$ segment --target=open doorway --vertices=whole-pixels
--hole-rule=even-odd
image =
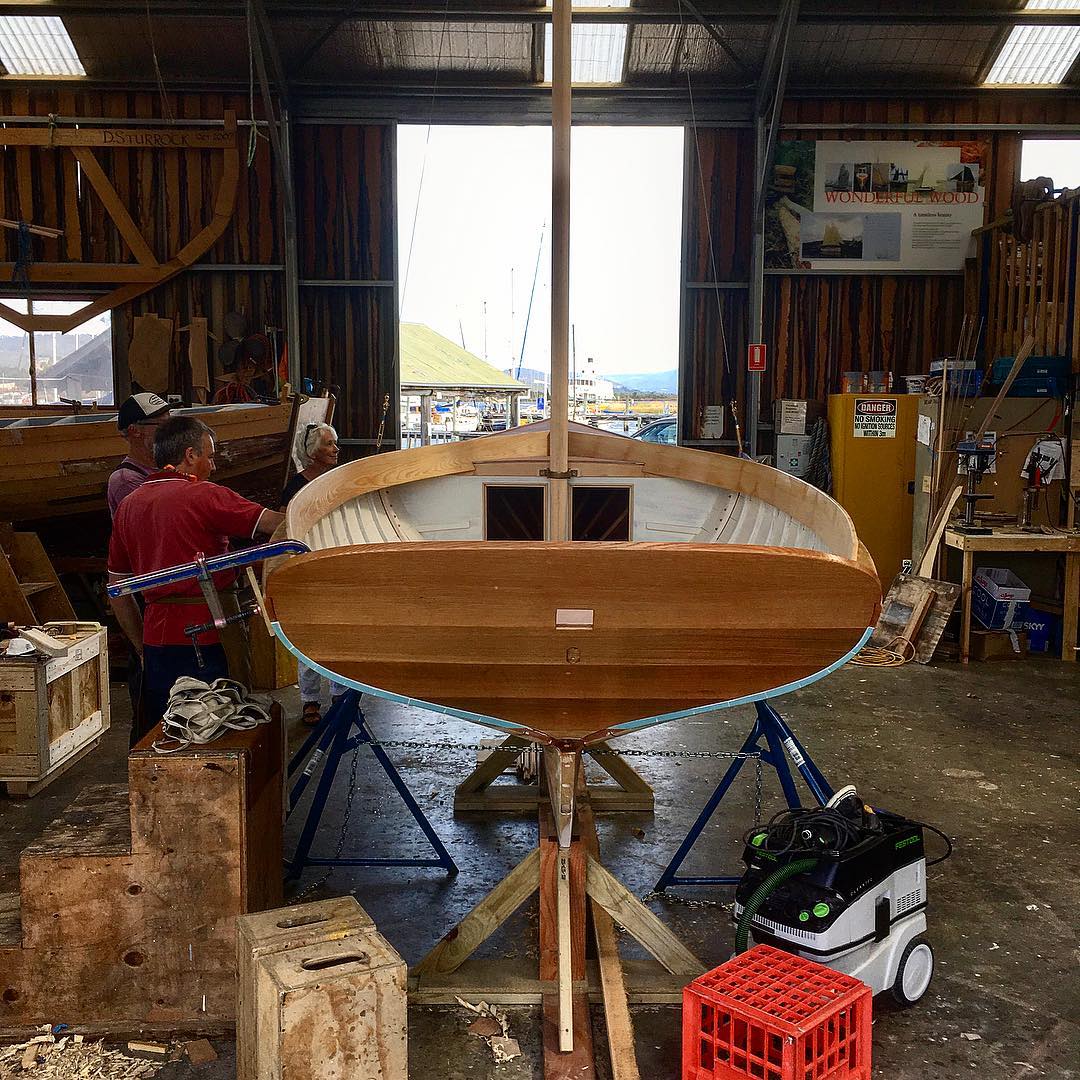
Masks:
[[[551,132],[546,127],[402,126],[398,128],[398,244],[403,447],[466,437],[544,418],[550,408]],[[628,434],[677,411],[683,172],[683,128],[575,127],[572,148],[570,288],[571,356],[569,393],[572,419]]]

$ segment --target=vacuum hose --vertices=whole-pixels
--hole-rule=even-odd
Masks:
[[[751,921],[767,897],[777,886],[795,875],[812,870],[819,863],[817,858],[805,858],[792,861],[780,867],[766,878],[747,900],[737,926],[735,945],[736,953],[743,953],[747,948]]]

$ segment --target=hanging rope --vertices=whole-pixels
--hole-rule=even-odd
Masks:
[[[411,267],[412,258],[427,161],[435,102],[443,55],[443,43],[447,32],[449,0],[445,1],[442,25],[440,31],[435,70],[434,74],[424,149],[416,198],[410,232],[405,271],[400,295],[399,316],[404,310],[405,302]]]

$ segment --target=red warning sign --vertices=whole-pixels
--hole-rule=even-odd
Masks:
[[[753,372],[764,372],[766,369],[766,346],[763,342],[758,344],[749,344],[747,355],[747,370]]]

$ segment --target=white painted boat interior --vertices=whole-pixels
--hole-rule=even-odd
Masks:
[[[780,547],[824,551],[829,549],[820,536],[773,505],[750,496],[691,481],[662,477],[583,478],[571,481],[571,487],[630,487],[632,541],[712,543]],[[349,499],[318,521],[302,539],[314,550],[350,545],[404,541],[478,541],[484,539],[484,487],[490,485],[545,486],[546,481],[538,478],[451,475],[403,484]]]

